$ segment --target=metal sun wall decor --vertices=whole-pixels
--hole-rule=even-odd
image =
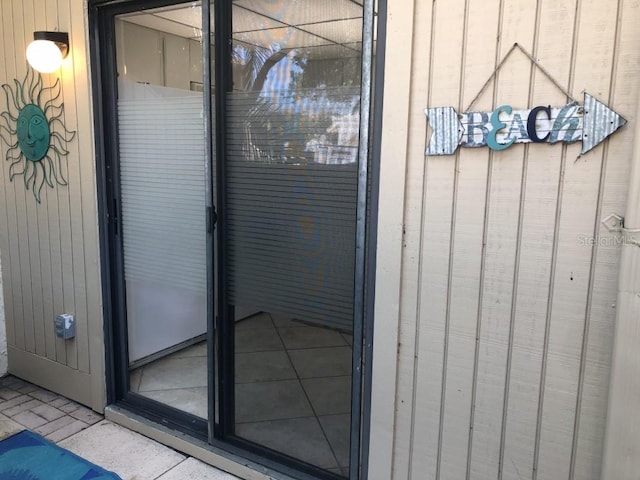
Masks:
[[[8,147],[5,156],[5,161],[9,162],[9,180],[13,181],[15,176],[22,175],[26,189],[31,189],[37,202],[41,201],[40,193],[45,183],[53,189],[54,181],[59,185],[67,185],[63,167],[63,159],[69,152],[66,148],[66,144],[75,138],[76,132],[67,130],[63,122],[64,105],[61,99],[62,94],[59,77],[51,87],[43,87],[42,75],[28,66],[23,83],[14,78],[15,88],[8,84],[1,85],[8,109],[0,114],[0,138]]]
[[[481,147],[486,146],[497,151],[506,149],[515,143],[569,143],[582,141],[581,155],[586,153],[627,123],[624,118],[589,94],[585,92],[582,106],[541,66],[537,60],[516,43],[505,56],[466,110],[459,115],[453,107],[443,107],[427,108],[424,112],[433,131],[425,152],[426,155],[453,155],[458,147]],[[553,107],[544,105],[525,110],[515,110],[509,105],[502,105],[491,112],[469,111],[510,55],[517,48],[527,56],[572,102],[563,106]]]

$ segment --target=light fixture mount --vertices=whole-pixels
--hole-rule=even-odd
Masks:
[[[34,39],[29,45],[26,50],[26,55],[28,63],[37,71],[43,73],[52,73],[58,70],[62,65],[64,59],[69,55],[69,36],[67,32],[47,31],[37,31],[33,33]]]
[[[62,54],[62,59],[66,58],[69,52],[69,37],[67,32],[47,31],[35,31],[33,35],[34,40],[41,40],[50,41],[56,44],[60,50]]]

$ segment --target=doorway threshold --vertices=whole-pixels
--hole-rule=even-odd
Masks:
[[[235,447],[226,445],[229,449],[225,449],[210,444],[186,434],[169,428],[125,408],[115,405],[105,407],[104,417],[108,420],[161,443],[176,450],[245,480],[300,480],[300,477],[294,477],[268,467],[239,455],[232,451]]]

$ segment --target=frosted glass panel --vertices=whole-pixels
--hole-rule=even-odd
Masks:
[[[357,108],[359,89],[334,87],[320,92],[310,89],[299,89],[295,98],[283,98],[275,94],[234,92],[229,100],[227,176],[228,290],[231,304],[254,306],[260,310],[287,313],[300,320],[352,331],[355,247],[358,121]]]
[[[118,97],[117,101],[120,187],[119,210],[125,286],[130,391],[202,418],[208,418],[208,366],[205,336],[207,332],[207,252],[206,207],[208,174],[205,141],[202,23],[201,2],[189,2],[152,9],[145,9],[117,16],[115,22]]]
[[[130,362],[136,361],[206,332],[206,267],[204,143],[203,128],[203,101],[201,93],[129,82],[120,80],[118,100],[120,148],[122,230],[127,298]]]

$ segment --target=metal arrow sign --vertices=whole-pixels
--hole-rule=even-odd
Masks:
[[[627,123],[625,119],[592,96],[585,92],[583,107],[575,101],[561,107],[538,106],[528,110],[514,110],[508,105],[501,106],[492,112],[466,112],[458,115],[453,107],[444,107],[428,108],[425,112],[433,132],[426,150],[426,155],[452,155],[459,147],[478,147],[487,146],[494,150],[503,150],[515,143],[545,143],[554,144],[559,142],[568,143],[582,141],[582,154],[586,153]]]

